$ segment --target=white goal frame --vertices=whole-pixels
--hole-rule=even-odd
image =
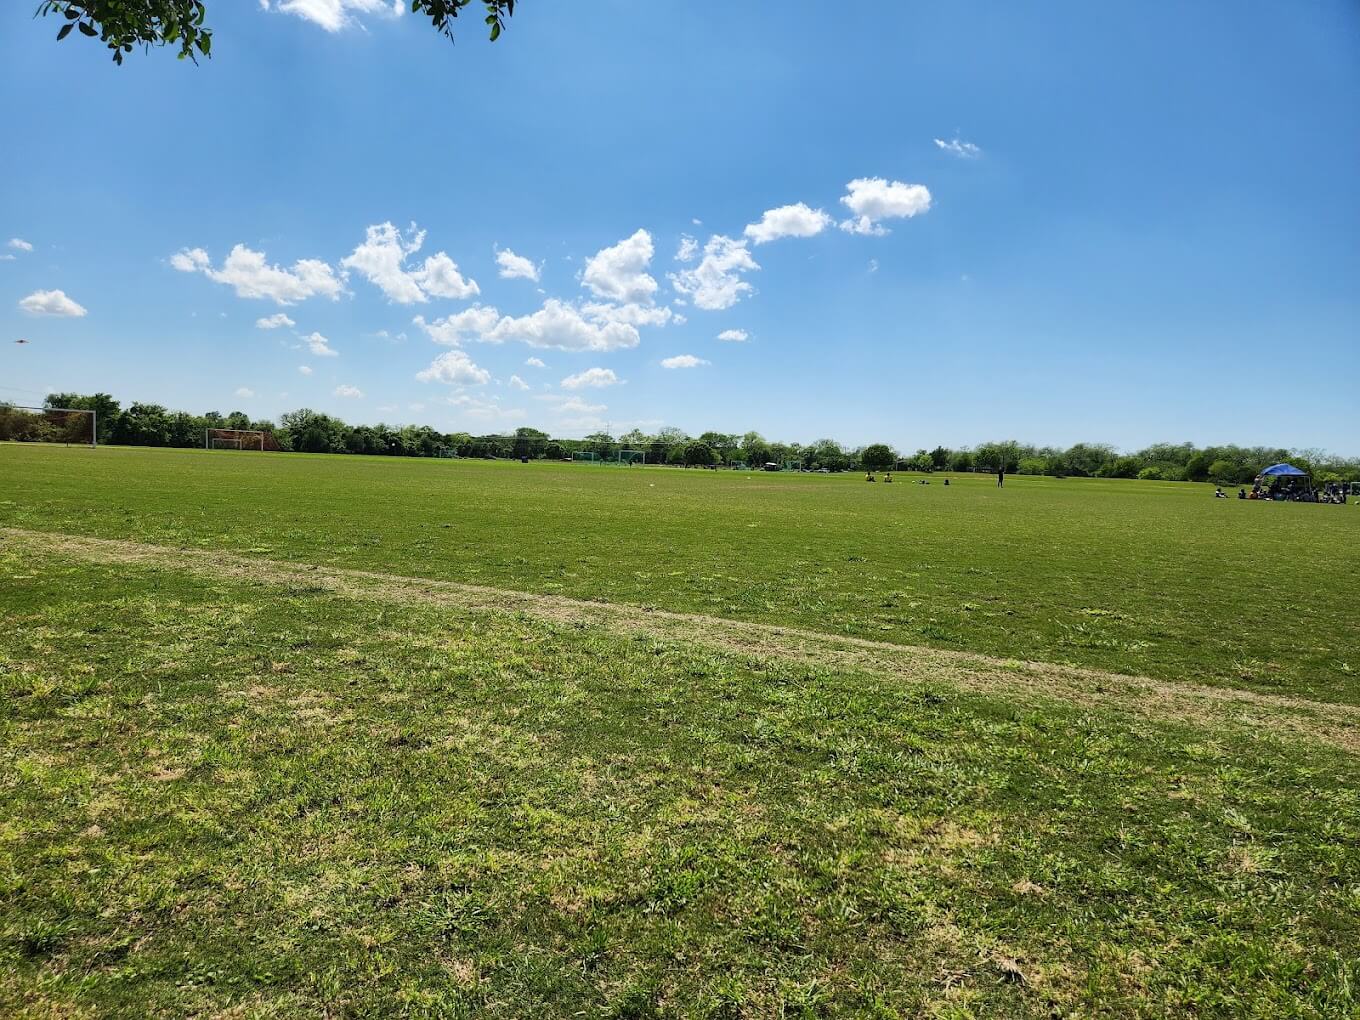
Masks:
[[[90,433],[90,439],[88,443],[81,441],[73,443],[68,440],[64,441],[62,445],[89,445],[92,449],[97,448],[97,432],[98,422],[96,410],[74,408],[20,405],[5,403],[1,407],[13,410],[39,414],[61,413],[66,414],[82,414],[89,415],[91,420]]]
[[[619,464],[630,464],[637,463],[645,466],[647,462],[646,457],[646,451],[621,449],[616,457]]]
[[[204,450],[219,449],[256,450],[263,452],[265,448],[265,432],[261,430],[245,430],[225,428],[206,428]],[[256,437],[250,445],[246,445],[246,437]],[[228,432],[232,435],[221,435]]]

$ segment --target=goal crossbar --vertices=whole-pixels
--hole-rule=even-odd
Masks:
[[[264,451],[266,447],[266,432],[262,430],[219,428],[206,428],[205,433],[204,449],[231,449]]]

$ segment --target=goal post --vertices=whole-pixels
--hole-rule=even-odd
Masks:
[[[260,451],[278,448],[271,433],[259,430],[248,430],[224,428],[206,428],[205,433],[204,449],[226,449]]]
[[[97,411],[90,409],[28,406],[0,403],[0,441],[43,443],[97,447]]]
[[[639,464],[646,465],[646,456],[645,451],[621,449],[618,454],[618,463],[625,465]]]

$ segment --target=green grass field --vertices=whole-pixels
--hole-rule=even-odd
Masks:
[[[0,1016],[941,1016],[1360,1016],[1360,545],[1360,510],[1211,500],[1209,487],[1149,483],[969,478],[868,485],[858,478],[198,452],[0,446],[0,882]]]

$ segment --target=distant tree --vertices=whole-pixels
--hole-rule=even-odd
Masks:
[[[972,451],[964,449],[951,452],[949,463],[949,469],[956,472],[972,472],[975,467],[975,458]]]
[[[717,462],[716,452],[706,443],[697,440],[691,442],[684,447],[683,454],[683,459],[685,466],[707,466]]]
[[[86,37],[99,38],[112,52],[114,62],[121,64],[125,55],[137,47],[179,46],[179,59],[211,56],[212,30],[205,27],[206,9],[204,0],[41,0],[35,16],[59,16],[66,20],[57,33],[57,40],[65,39],[74,29]],[[433,29],[453,40],[453,22],[473,0],[411,0],[410,11],[430,18]],[[516,0],[479,0],[492,42],[499,38],[507,18],[513,15]]]
[[[1048,469],[1048,463],[1047,459],[1042,457],[1031,456],[1021,458],[1018,464],[1017,473],[1025,475],[1044,475]]]
[[[84,395],[66,392],[48,394],[44,401],[44,408],[67,408],[83,410],[91,410],[95,412],[98,442],[105,443],[110,441],[120,412],[120,403],[109,394],[103,393]]]
[[[1220,484],[1232,484],[1237,482],[1242,469],[1230,459],[1220,459],[1213,462],[1208,469],[1208,475],[1210,479]]]
[[[943,470],[948,466],[950,459],[950,451],[942,446],[938,446],[929,452],[935,470]]]
[[[533,428],[522,427],[516,429],[512,455],[518,458],[541,456],[549,438],[547,433]]]
[[[1185,464],[1184,473],[1185,480],[1199,482],[1207,481],[1210,475],[1212,463],[1207,454],[1202,452],[1195,452]]]
[[[867,469],[880,470],[892,468],[896,461],[896,456],[890,447],[885,444],[872,444],[864,449],[861,454],[861,464]]]
[[[1160,467],[1153,465],[1141,469],[1137,474],[1137,478],[1141,480],[1162,480],[1162,470]]]
[[[562,445],[554,440],[545,445],[543,455],[546,459],[553,460],[561,460],[565,459],[565,451]]]

